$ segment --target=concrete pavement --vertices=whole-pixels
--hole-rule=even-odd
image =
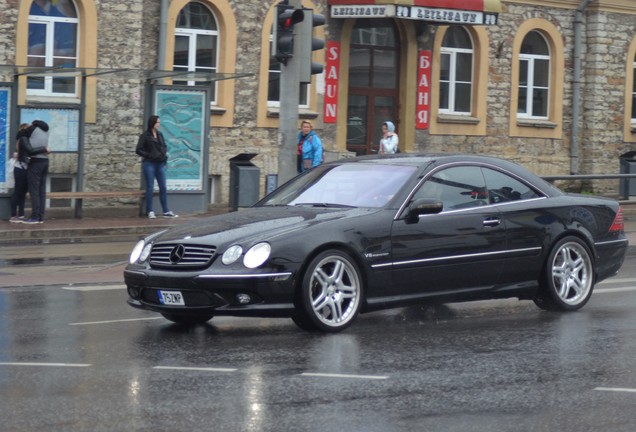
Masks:
[[[157,218],[153,220],[136,217],[67,219],[48,219],[44,224],[30,225],[10,223],[6,221],[0,221],[0,288],[33,286],[104,284],[123,284],[123,271],[129,254],[136,242],[147,234],[178,224],[210,216],[217,213],[184,215],[176,219]],[[630,248],[636,245],[636,216],[626,216],[625,229],[630,243]]]
[[[0,221],[0,288],[32,286],[103,284],[123,284],[123,272],[128,255],[137,241],[146,235],[177,224],[210,216],[220,212],[216,211],[208,214],[181,215],[175,219],[162,218],[150,219],[137,217],[72,219],[68,218],[48,219],[43,224],[29,225]]]

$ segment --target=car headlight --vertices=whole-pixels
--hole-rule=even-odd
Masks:
[[[130,255],[129,260],[130,264],[133,264],[137,262],[141,255],[145,245],[145,240],[140,240],[135,246],[132,251]]]
[[[142,250],[142,251],[139,258],[139,262],[145,262],[148,258],[151,252],[153,244],[149,241]]]
[[[271,246],[267,243],[258,243],[247,251],[244,258],[243,263],[247,268],[255,268],[259,266],[265,262],[269,258],[271,251]]]
[[[158,232],[154,233],[139,241],[135,246],[132,251],[130,255],[129,261],[132,265],[136,262],[144,262],[148,257],[151,251],[154,240],[159,236],[167,231],[169,231],[165,229]]]
[[[229,265],[237,261],[240,257],[243,251],[241,246],[237,245],[233,245],[224,252],[222,256],[222,264]]]

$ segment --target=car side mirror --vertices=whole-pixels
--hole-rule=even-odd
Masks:
[[[433,199],[417,199],[410,204],[407,210],[407,222],[412,223],[416,223],[419,219],[419,215],[436,214],[440,213],[443,209],[443,205],[442,201],[437,200]]]

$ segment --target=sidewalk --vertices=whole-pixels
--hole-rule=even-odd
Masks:
[[[53,286],[99,284],[123,285],[123,270],[127,263],[127,258],[138,240],[151,233],[179,224],[211,216],[216,213],[183,215],[174,219],[161,218],[151,219],[136,217],[65,219],[48,219],[43,224],[29,225],[0,221],[0,288],[31,286]]]
[[[138,217],[65,219],[49,219],[44,224],[32,225],[18,224],[0,221],[0,288],[31,286],[47,286],[99,284],[123,285],[123,270],[127,263],[127,258],[135,243],[147,234],[175,225],[211,216],[213,212],[208,214],[184,215],[176,219],[159,218],[152,220]],[[630,216],[625,219],[625,229],[631,249],[636,245],[636,217]]]

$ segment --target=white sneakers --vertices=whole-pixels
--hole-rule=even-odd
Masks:
[[[164,213],[163,212],[163,217],[168,218],[175,218],[179,217],[179,216],[170,211]],[[157,217],[154,211],[150,211],[149,213],[148,211],[148,218],[150,219],[154,219]]]

